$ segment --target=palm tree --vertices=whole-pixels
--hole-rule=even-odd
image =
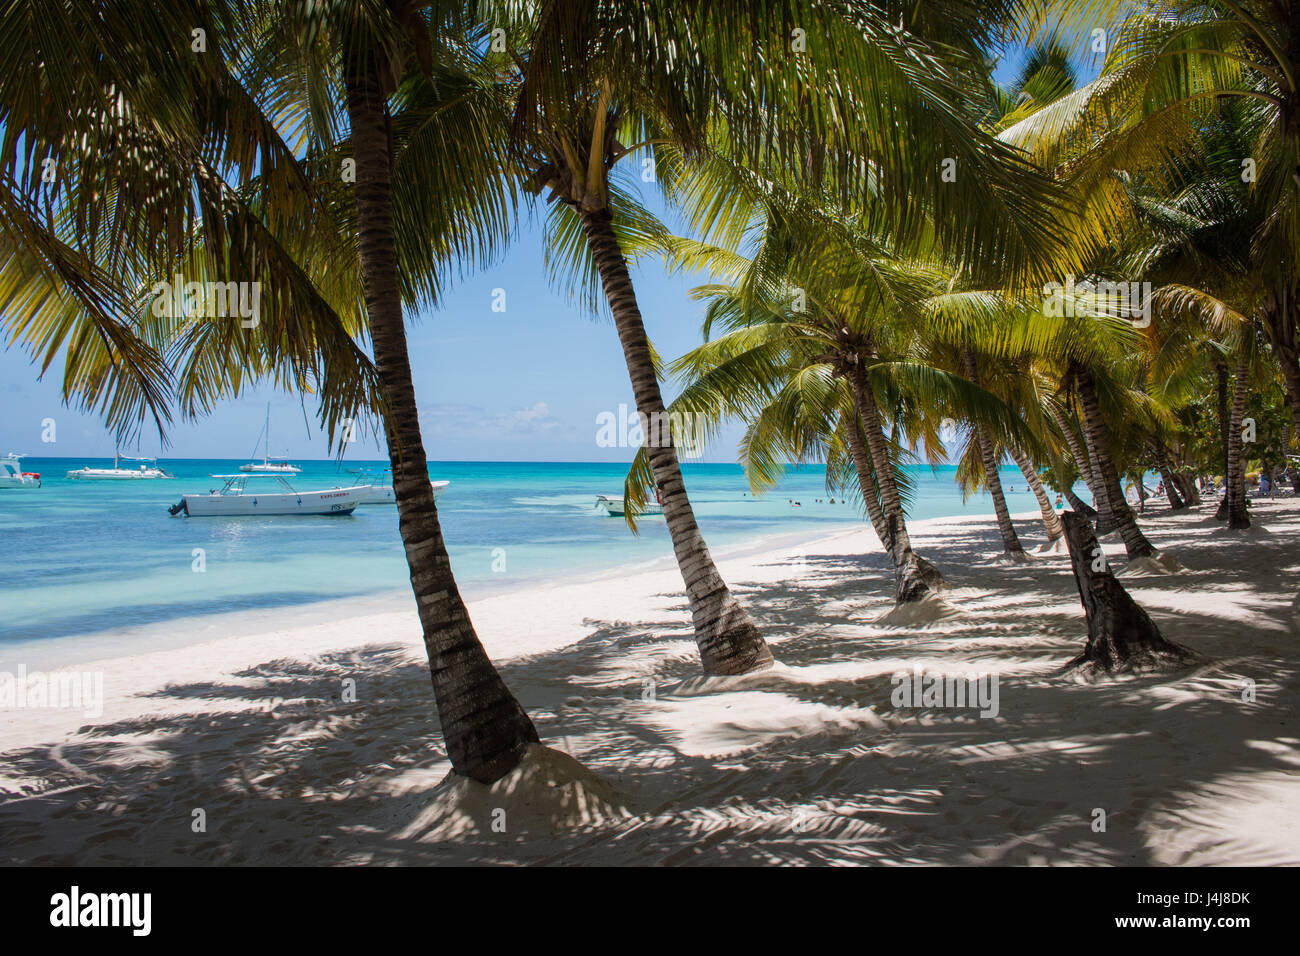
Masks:
[[[577,221],[620,338],[639,414],[651,421],[663,420],[665,409],[645,328],[615,223],[619,212],[610,187],[611,172],[622,159],[647,149],[660,176],[672,176],[671,146],[689,160],[712,146],[755,168],[784,169],[806,181],[830,181],[843,198],[869,199],[871,223],[914,234],[924,227],[914,211],[923,204],[946,211],[942,233],[1000,260],[1016,275],[1052,240],[1025,226],[1042,218],[1048,184],[961,116],[962,83],[947,61],[897,26],[891,13],[872,4],[828,5],[802,1],[749,5],[742,14],[722,0],[552,0],[538,4],[531,36],[520,58],[522,79],[514,128],[522,163],[534,170],[533,189],[548,190]],[[722,580],[695,521],[672,438],[646,446],[649,471],[665,515],[690,603],[705,672],[738,673],[767,666],[772,658],[758,630]],[[905,160],[908,155],[949,158],[964,170],[958,188]],[[893,502],[895,489],[878,476],[882,498]],[[862,402],[870,402],[858,375],[849,375]],[[880,448],[867,410],[867,440]],[[962,22],[972,31],[987,28],[967,15]],[[791,48],[795,32],[808,49]],[[895,538],[906,545],[906,530],[899,526]]]
[[[538,734],[483,652],[456,587],[432,498],[405,344],[403,301],[432,293],[445,258],[494,241],[499,215],[485,210],[499,200],[504,123],[499,95],[465,96],[473,75],[475,37],[453,29],[456,10],[397,1],[352,9],[276,4],[180,4],[144,24],[147,34],[178,38],[137,58],[141,44],[126,39],[142,22],[112,8],[94,10],[97,26],[78,43],[47,50],[45,34],[23,33],[35,12],[12,4],[0,16],[0,31],[14,60],[0,83],[0,108],[9,146],[3,157],[2,217],[14,241],[5,248],[2,285],[25,303],[22,311],[6,315],[13,331],[50,362],[67,341],[66,392],[100,404],[111,427],[125,428],[151,412],[162,429],[173,387],[189,415],[263,377],[318,390],[328,433],[362,408],[382,415],[394,474],[401,528],[449,757],[456,772],[489,784],[511,770]],[[142,317],[135,292],[175,267],[194,277],[262,281],[267,314],[245,335],[233,324]],[[445,113],[457,118],[461,140],[442,138],[449,164],[463,177],[460,191],[420,188],[433,141],[389,108],[394,94],[423,113],[426,126]],[[32,173],[44,151],[57,151],[67,173],[56,191],[35,188]],[[439,90],[429,82],[435,34],[440,54],[460,50],[445,66],[471,71]],[[341,87],[351,140],[331,143],[335,104],[330,94]],[[206,31],[209,56],[196,57],[183,41],[197,23]],[[340,188],[339,159],[356,160],[355,188]],[[499,143],[473,139],[495,108]],[[369,321],[374,365],[354,341]],[[120,33],[123,57],[104,58],[101,44]],[[394,193],[411,200],[395,223]],[[362,313],[355,278],[359,261],[366,311]],[[288,145],[290,138],[311,144],[301,155]],[[231,50],[256,51],[249,60],[229,55]],[[395,127],[410,151],[395,148]],[[412,50],[422,69],[405,68]]]
[[[1187,507],[1189,503],[1184,500],[1180,491],[1182,484],[1176,477],[1170,464],[1165,441],[1159,430],[1152,432],[1151,447],[1154,462],[1159,473],[1166,492],[1167,500],[1171,510],[1177,511]]]
[[[943,279],[942,270],[916,262],[891,260],[860,237],[851,251],[838,244],[839,234],[826,222],[821,247],[791,243],[776,206],[791,210],[778,191],[768,191],[773,213],[753,258],[688,241],[677,242],[673,252],[694,267],[709,265],[731,281],[698,287],[694,294],[710,302],[705,324],[706,339],[716,326],[726,330],[673,363],[672,370],[686,380],[671,409],[697,415],[711,427],[731,416],[749,421],[741,456],[756,492],[772,486],[780,472],[780,462],[819,455],[828,459],[828,475],[844,474],[836,462],[851,463],[866,510],[896,569],[896,604],[911,603],[943,585],[941,575],[913,550],[906,525],[905,490],[897,467],[904,448],[920,440],[933,444],[942,418],[960,415],[999,440],[1018,433],[1012,412],[987,390],[935,364],[927,352],[925,329],[954,307],[954,297],[926,295]]]
[[[1155,555],[1157,550],[1141,531],[1124,495],[1112,449],[1111,432],[1103,416],[1097,392],[1095,370],[1076,360],[1072,360],[1067,367],[1067,381],[1073,384],[1081,411],[1084,439],[1098,486],[1103,490],[1105,506],[1118,529],[1130,560]]]
[[[1245,462],[1243,451],[1242,421],[1249,387],[1250,359],[1249,350],[1243,346],[1238,357],[1234,378],[1231,420],[1228,445],[1227,478],[1228,527],[1234,530],[1250,527],[1250,521],[1247,511],[1245,487]]]
[[[975,425],[972,431],[982,467],[985,485],[993,501],[995,514],[1005,553],[1014,557],[1024,555],[1024,550],[1015,531],[1002,488],[999,471],[999,458],[992,441],[981,426]],[[974,351],[967,346],[962,348],[962,358],[967,377],[977,385],[983,385]]]
[[[1007,453],[1014,461],[1024,477],[1039,506],[1049,547],[1063,537],[1064,531],[1060,518],[1052,504],[1043,484],[1041,477],[1028,456],[1013,446],[1008,446]]]
[[[528,745],[540,742],[533,724],[489,660],[475,632],[455,582],[437,514],[420,428],[406,342],[396,234],[392,174],[394,149],[389,97],[396,91],[406,52],[394,53],[390,35],[362,24],[348,24],[339,34],[343,78],[356,172],[355,196],[359,250],[369,325],[385,411],[384,423],[399,514],[399,526],[408,561],[449,756],[458,773],[491,784],[517,766]],[[391,0],[388,11],[393,23],[410,27],[418,51],[431,44],[427,26],[410,0]]]

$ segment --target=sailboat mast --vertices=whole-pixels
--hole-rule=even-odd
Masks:
[[[266,411],[266,422],[265,426],[266,438],[266,442],[264,456],[264,464],[269,463],[269,448],[270,444],[269,439],[269,416],[270,404],[268,401]]]

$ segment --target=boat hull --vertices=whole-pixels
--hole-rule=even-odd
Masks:
[[[365,493],[359,504],[396,504],[395,491],[391,485],[367,485],[365,486],[357,486],[354,490]],[[433,481],[431,484],[433,496],[436,500],[448,487],[450,481]]]
[[[597,495],[596,506],[598,510],[611,517],[623,517],[626,511],[623,498],[603,495]],[[662,515],[662,506],[656,502],[647,502],[638,516]]]
[[[230,494],[185,495],[182,499],[182,510],[190,517],[276,516],[297,515],[341,516],[350,515],[360,503],[358,489],[332,489],[324,491],[306,491],[298,493]]]
[[[82,469],[67,472],[66,478],[73,480],[98,481],[113,480],[164,480],[171,479],[175,476],[161,473],[144,473],[136,471],[105,469]]]
[[[41,487],[40,473],[22,471],[21,456],[11,454],[0,458],[0,489],[11,489],[15,490],[30,489],[37,489]]]

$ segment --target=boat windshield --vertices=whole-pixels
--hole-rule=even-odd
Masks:
[[[209,476],[225,482],[219,493],[225,495],[240,495],[245,493],[245,485],[250,479],[271,478],[288,493],[293,494],[298,493],[289,483],[283,475],[266,473],[242,473],[235,475],[227,475],[213,474]]]

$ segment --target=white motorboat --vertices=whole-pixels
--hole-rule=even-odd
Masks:
[[[89,467],[68,471],[65,477],[76,480],[133,480],[156,479],[174,479],[173,475],[158,467],[156,458],[122,456],[115,448],[114,468],[95,468]],[[141,464],[135,469],[121,467],[121,461],[151,462],[153,466]]]
[[[360,488],[335,488],[312,491],[296,491],[282,475],[235,474],[209,476],[224,481],[224,485],[205,494],[188,494],[168,510],[173,515],[183,514],[190,517],[211,516],[351,515],[363,496]],[[249,490],[245,487],[249,480],[262,477],[275,478],[279,489],[267,493]]]
[[[264,456],[261,462],[250,462],[240,466],[240,471],[246,473],[295,475],[301,473],[301,468],[290,463],[287,458],[270,456],[269,421],[270,404],[268,401],[264,428],[265,440]]]
[[[41,487],[40,473],[21,471],[21,456],[12,453],[0,459],[0,489],[8,488],[13,489],[36,489]]]
[[[391,483],[387,484],[370,484],[353,486],[355,490],[365,492],[365,497],[358,503],[363,504],[396,504],[395,491]],[[443,480],[444,481],[431,481],[432,494],[436,500],[446,489],[451,482]]]
[[[611,517],[621,517],[625,515],[624,498],[615,496],[596,495],[596,508]],[[663,515],[662,505],[656,502],[646,502],[639,515]]]

